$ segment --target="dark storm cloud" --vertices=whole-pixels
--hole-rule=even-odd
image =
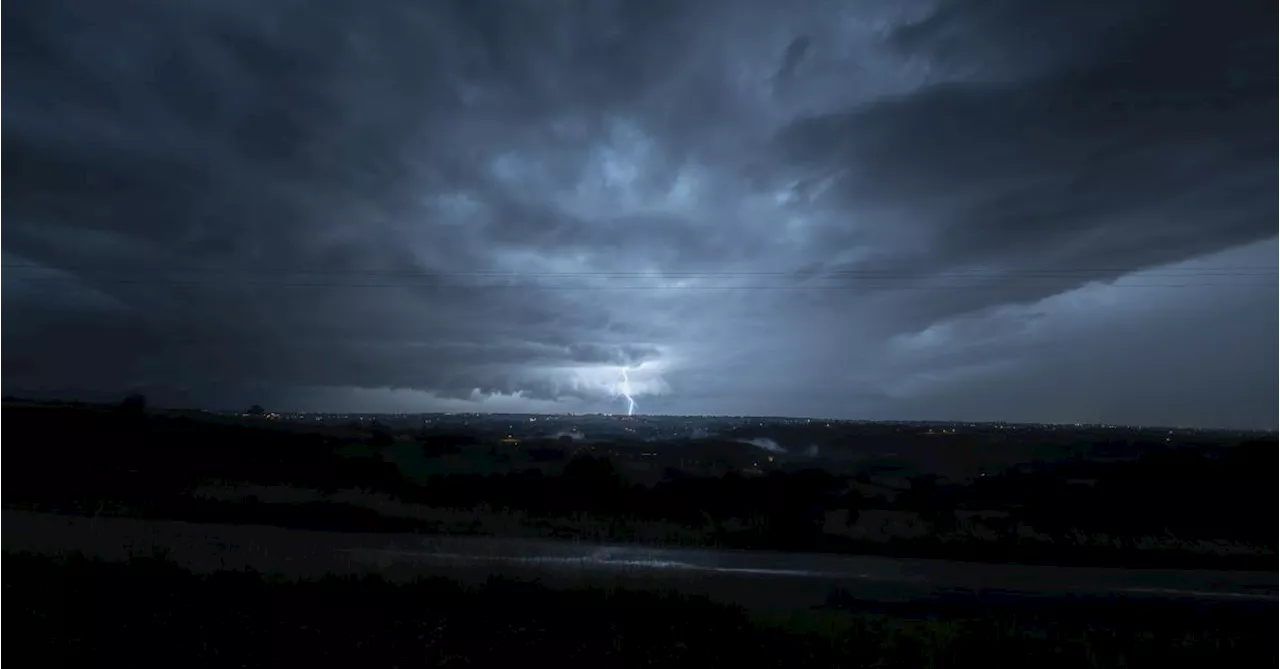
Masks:
[[[783,58],[783,61],[777,74],[777,79],[781,82],[789,81],[808,54],[812,41],[806,36],[799,36],[788,46]]]
[[[1210,13],[1195,3],[1065,4],[1059,8],[1012,2],[956,2],[920,23],[900,28],[893,40],[898,49],[936,54],[943,62],[992,61],[972,80],[942,83],[908,95],[798,121],[780,136],[789,155],[810,169],[841,170],[840,182],[827,195],[853,211],[860,207],[898,212],[886,224],[910,230],[909,264],[919,274],[976,268],[1010,272],[1009,291],[975,292],[946,304],[947,311],[964,312],[983,305],[1045,297],[1093,279],[1112,279],[1134,270],[1193,257],[1275,234],[1276,103],[1274,59],[1275,35],[1263,5],[1235,4]],[[833,244],[860,244],[875,223],[839,226],[825,233]],[[1014,288],[1019,270],[1095,269],[1023,282]],[[1029,73],[1021,57],[1043,65]]]
[[[578,341],[552,352],[536,341],[500,342],[503,337],[538,337],[539,324],[568,325],[555,315],[555,299],[516,302],[513,293],[397,295],[373,288],[353,291],[347,269],[414,273],[413,282],[429,278],[426,263],[446,272],[489,266],[487,243],[466,231],[432,229],[417,200],[438,192],[486,188],[485,144],[536,142],[526,120],[554,112],[567,81],[538,59],[571,56],[586,64],[571,84],[584,111],[627,101],[614,95],[644,88],[645,68],[599,70],[609,50],[630,46],[590,40],[596,26],[570,26],[566,42],[558,16],[532,4],[382,5],[374,12],[353,3],[301,5],[127,3],[113,8],[46,2],[17,10],[9,23],[5,71],[15,95],[6,99],[5,150],[11,196],[5,202],[11,245],[28,262],[48,263],[105,289],[137,312],[120,338],[104,332],[98,348],[117,351],[121,366],[152,357],[169,374],[184,366],[208,367],[206,355],[227,358],[202,374],[266,381],[419,386],[467,378],[468,363],[497,367],[531,363],[630,360],[625,348]],[[478,317],[496,342],[470,341],[465,351],[425,349],[420,360],[404,360],[414,341],[456,337],[459,322]],[[547,242],[558,221],[529,205],[502,210],[502,223],[523,229],[532,242]],[[83,358],[65,363],[112,381],[134,376]],[[625,35],[658,50],[643,24],[626,15],[604,18],[629,24]],[[67,330],[56,320],[29,314],[30,336]],[[361,311],[378,325],[344,337],[333,335]],[[93,274],[103,267],[147,272],[138,280]],[[405,283],[401,274],[365,276],[364,283]],[[44,286],[52,300],[76,286],[52,281]],[[185,311],[186,319],[157,317],[156,307]],[[406,233],[419,237],[419,254],[403,248]],[[405,310],[423,310],[421,321],[407,325]],[[512,390],[509,384],[476,381],[476,386]],[[396,229],[410,216],[417,230]],[[281,293],[281,281],[303,284]]]
[[[6,390],[151,388],[177,403],[338,407],[345,397],[365,408],[617,408],[623,367],[642,410],[863,416],[946,413],[955,384],[1008,379],[1033,398],[1055,343],[1042,324],[1107,323],[1137,290],[1094,285],[1273,237],[1276,126],[1274,9],[1255,2],[1207,8],[1189,3],[763,2],[167,2],[136,0],[121,3],[27,2],[5,12],[4,96]],[[1177,351],[1234,346],[1241,356],[1273,356],[1206,329]],[[1240,382],[1274,404],[1274,378],[1258,373]],[[1186,291],[1185,314],[1221,298]],[[1143,358],[1123,372],[1142,380],[1160,360]],[[1073,311],[1075,294],[1119,296]],[[1205,394],[1204,421],[1230,414]],[[1266,314],[1245,319],[1253,331],[1276,331]],[[1045,414],[1033,403],[1019,403],[1010,418]]]

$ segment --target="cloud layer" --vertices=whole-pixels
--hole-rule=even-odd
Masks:
[[[253,402],[289,409],[617,411],[624,368],[641,411],[1172,423],[1276,427],[1276,128],[1275,9],[1260,3],[1129,2],[656,2],[168,2],[137,0],[104,6],[66,1],[28,3],[7,12],[4,35],[5,392],[111,396],[138,387],[164,402],[235,408]]]

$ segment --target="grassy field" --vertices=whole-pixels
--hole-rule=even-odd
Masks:
[[[481,587],[467,587],[437,578],[399,586],[374,578],[329,578],[316,581],[288,581],[244,571],[195,576],[158,557],[141,557],[126,564],[100,562],[75,555],[60,558],[5,554],[4,587],[11,653],[56,666],[111,663],[127,666],[521,666],[535,661],[564,666],[1099,667],[1248,666],[1275,662],[1276,607],[1251,610],[1123,600],[1035,602],[962,600],[926,605],[869,605],[833,592],[827,608],[781,617],[751,616],[741,609],[668,593],[619,590],[552,590],[535,583],[493,579]]]

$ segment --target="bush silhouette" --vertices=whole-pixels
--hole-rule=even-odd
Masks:
[[[131,414],[140,414],[144,413],[147,407],[147,401],[145,396],[141,394],[130,394],[121,401],[119,408],[122,413]]]

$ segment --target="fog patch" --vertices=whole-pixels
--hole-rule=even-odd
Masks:
[[[786,450],[779,445],[774,440],[767,438],[754,438],[746,440],[738,440],[742,443],[748,444],[756,447],[771,453],[786,453]]]

